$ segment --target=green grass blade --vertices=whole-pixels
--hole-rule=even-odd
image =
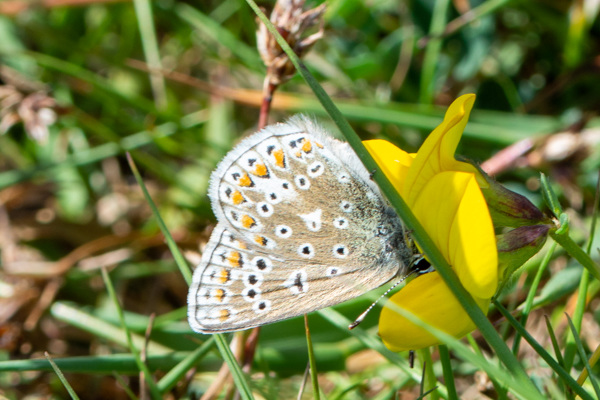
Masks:
[[[417,350],[417,353],[421,359],[423,364],[423,373],[421,383],[420,397],[424,397],[424,393],[431,393],[430,400],[437,400],[440,398],[440,394],[437,390],[437,379],[434,372],[433,367],[433,360],[431,354],[431,347],[427,347],[422,349]]]
[[[444,380],[448,394],[448,400],[458,400],[458,395],[456,389],[453,370],[452,368],[450,356],[447,346],[443,345],[439,345],[438,348],[440,359],[442,365],[442,369]]]
[[[313,390],[313,399],[320,400],[320,391],[318,381],[318,371],[316,367],[316,362],[310,329],[309,330],[308,318],[306,314],[304,316],[305,327],[305,331],[307,343],[307,347],[309,360],[311,382]]]
[[[157,39],[154,26],[154,19],[152,9],[152,3],[148,0],[135,0],[133,1],[136,12],[138,24],[140,32],[142,45],[149,69],[158,70],[162,69],[161,59],[158,47]],[[150,72],[150,80],[153,92],[156,108],[160,110],[167,108],[166,86],[162,73],[154,73]]]
[[[584,267],[598,280],[600,280],[600,266],[593,261],[591,257],[572,240],[568,234],[568,232],[564,232],[560,233],[550,230],[550,236],[572,257],[576,260]]]
[[[587,32],[592,22],[586,21],[586,13],[584,9],[586,6],[585,2],[578,1],[572,3],[568,13],[569,16],[568,27],[566,34],[563,57],[567,66],[572,67],[576,66],[581,63],[583,56],[586,43],[589,39],[587,33]]]
[[[113,376],[117,382],[118,382],[122,389],[131,400],[138,400],[138,398],[133,392],[127,385],[127,382],[120,376],[113,371]]]
[[[129,353],[120,353],[118,354],[69,357],[59,358],[53,361],[62,371],[80,373],[99,374],[106,375],[114,372],[131,375],[139,372],[134,356]],[[29,359],[25,360],[12,360],[0,362],[0,372],[43,371],[52,371],[52,368],[46,359]],[[190,352],[169,352],[171,353],[155,355],[149,353],[146,358],[148,366],[153,370],[166,370],[175,366],[189,356]]]
[[[72,387],[67,380],[62,372],[59,368],[54,362],[48,353],[49,352],[44,352],[45,356],[48,361],[57,375],[59,379],[69,394],[72,399],[79,400],[78,396]]]
[[[512,113],[483,110],[473,110],[470,117],[469,122],[464,131],[463,137],[484,142],[490,146],[501,147],[507,146],[526,137],[536,138],[542,136],[546,132],[560,129],[564,126],[558,118],[543,116],[520,115]],[[443,118],[445,110],[441,107],[420,105],[392,102],[374,105],[336,97],[334,101],[339,110],[348,120],[367,123],[374,122],[418,129],[429,132],[437,126]],[[304,95],[285,93],[279,93],[275,98],[272,108],[286,110],[290,112],[301,112],[324,116],[329,115],[318,100]],[[595,119],[594,124],[600,124],[600,119]],[[283,97],[282,101],[277,100],[279,96]]]
[[[517,329],[523,338],[527,341],[540,357],[542,357],[548,365],[556,373],[565,381],[569,388],[583,399],[588,400],[593,400],[593,398],[570,376],[568,372],[563,369],[545,350],[518,322],[499,302],[494,300],[494,304],[496,307],[515,329]]]
[[[10,186],[30,179],[39,175],[46,176],[50,176],[58,169],[67,166],[82,166],[92,164],[113,156],[119,155],[128,150],[132,150],[154,142],[156,140],[163,137],[170,136],[178,132],[178,126],[170,122],[154,127],[153,131],[144,131],[133,134],[124,138],[118,143],[106,143],[86,150],[71,154],[63,160],[52,163],[41,164],[36,166],[12,170],[0,173],[0,190]]]
[[[149,205],[166,240],[168,246],[181,273],[189,286],[192,280],[192,273],[179,249],[159,213],[158,210],[146,188],[142,178],[130,154],[127,152],[127,159],[131,169]]]
[[[434,98],[436,77],[436,70],[439,65],[439,62],[443,39],[439,36],[443,33],[449,8],[451,1],[447,0],[435,0],[429,32],[430,39],[427,44],[421,73],[420,92],[420,102],[426,104],[431,104]]]
[[[389,301],[387,306],[414,324],[429,332],[454,351],[457,356],[472,364],[476,367],[486,372],[488,376],[493,377],[503,386],[507,388],[516,396],[520,398],[529,400],[538,399],[544,399],[537,389],[530,387],[531,381],[525,380],[517,374],[513,374],[500,366],[494,364],[481,354],[475,353],[466,345],[457,339],[443,331],[433,327],[422,321],[419,317]]]
[[[168,373],[163,376],[157,384],[159,391],[164,394],[175,386],[186,374],[186,373],[204,357],[214,345],[215,337],[211,337],[202,344],[202,345],[192,352],[183,360],[174,367],[170,369]]]
[[[471,8],[469,12],[461,15],[452,21],[450,21],[446,27],[444,34],[450,34],[454,33],[465,25],[496,11],[514,0],[488,0],[481,3],[475,7]]]
[[[591,368],[594,368],[600,359],[600,346],[598,346],[594,351],[591,356],[588,360],[588,364],[589,364]],[[578,383],[582,385],[585,381],[589,375],[587,369],[581,373],[577,380]]]
[[[204,35],[211,38],[216,42],[225,47],[239,58],[249,67],[255,70],[264,70],[264,65],[258,54],[256,49],[247,45],[218,23],[195,8],[183,3],[178,3],[175,7],[176,14],[183,20],[198,30]]]
[[[552,212],[557,219],[563,212],[561,205],[556,194],[552,188],[550,183],[546,175],[542,173],[540,176],[540,181],[542,189],[541,191],[546,204]]]
[[[549,316],[545,316],[544,315],[548,333],[554,350],[557,362],[561,367],[562,368],[566,370],[564,361],[555,333],[548,317]]]
[[[419,382],[421,378],[420,374],[419,374],[409,367],[406,361],[402,357],[386,348],[380,340],[376,339],[375,336],[360,328],[360,326],[350,331],[348,329],[349,324],[354,321],[351,321],[340,313],[332,308],[327,308],[318,311],[326,320],[338,329],[344,332],[350,332],[352,336],[356,338],[366,346],[378,352],[389,361],[398,367],[415,382]]]
[[[168,118],[172,118],[172,115],[162,113],[157,111],[152,102],[143,97],[123,92],[114,86],[110,80],[101,78],[96,74],[79,66],[64,60],[45,54],[28,51],[23,54],[30,56],[41,66],[53,70],[67,74],[93,85],[94,89],[105,93],[113,98],[121,101],[140,110],[150,114],[156,114],[162,117]]]
[[[247,381],[237,361],[233,355],[222,334],[214,334],[213,337],[214,337],[218,348],[223,358],[229,367],[230,372],[233,378],[236,387],[239,392],[242,399],[247,400],[253,399],[253,396]]]
[[[77,327],[98,337],[103,338],[127,348],[127,340],[124,330],[104,321],[99,318],[92,315],[67,303],[57,301],[50,307],[50,314],[55,318]],[[172,349],[151,341],[147,344],[148,353],[163,355],[172,352]],[[145,340],[143,336],[132,334],[132,339],[136,349],[141,349],[144,345]]]
[[[547,268],[551,260],[556,247],[556,242],[554,242],[542,260],[531,285],[526,298],[522,312],[521,325],[525,327],[530,313],[532,309],[535,296],[543,274]],[[513,353],[517,356],[521,337],[517,331],[513,343]]]
[[[600,170],[598,173],[596,184],[594,201],[593,206],[593,212],[591,224],[590,228],[590,232],[588,240],[588,244],[586,248],[586,252],[588,255],[591,254],[593,244],[596,231],[596,227],[600,214]]]
[[[496,390],[499,400],[507,397],[506,395],[508,391],[507,387],[502,385],[495,379],[494,375],[487,375]],[[484,358],[483,352],[480,347],[476,340],[474,339],[472,334],[468,334],[466,337],[469,344],[476,354]]]
[[[161,399],[162,397],[160,392],[153,379],[151,372],[141,358],[138,349],[134,344],[131,334],[125,323],[123,312],[119,302],[111,280],[105,268],[102,268],[102,276],[110,297],[113,301],[123,329],[124,330],[129,350],[133,355],[139,370],[143,373],[145,382],[148,386],[148,389],[153,399]]]
[[[590,277],[588,270],[583,270],[579,284],[577,294],[577,298],[572,318],[569,315],[569,321],[577,333],[581,331],[583,318],[587,304],[588,294],[588,288]],[[568,371],[572,367],[575,355],[578,349],[578,334],[573,334],[573,332],[569,331],[566,341],[566,348],[564,358]]]
[[[597,399],[600,399],[600,387],[597,381],[594,376],[593,372],[589,364],[588,359],[580,339],[578,331],[568,314],[565,314],[570,328],[571,334],[573,335],[577,350],[581,360],[584,364],[585,368],[587,371],[589,377]]]

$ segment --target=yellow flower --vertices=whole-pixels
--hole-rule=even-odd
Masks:
[[[466,290],[470,293],[485,313],[498,285],[498,256],[492,219],[480,187],[486,188],[488,184],[473,166],[455,159],[454,154],[475,99],[473,94],[462,96],[451,104],[443,121],[429,136],[416,155],[407,153],[388,142],[381,140],[365,141],[365,146],[412,211],[448,262],[452,266]],[[433,335],[409,321],[393,310],[398,307],[408,311],[430,325],[456,337],[461,337],[476,327],[436,271],[416,277],[389,300],[393,305],[384,306],[380,318],[379,332],[386,346],[395,351],[422,348],[440,343]]]

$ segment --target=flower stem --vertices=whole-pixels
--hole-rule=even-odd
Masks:
[[[439,345],[438,349],[443,372],[444,380],[448,393],[448,400],[458,400],[458,397],[454,380],[454,376],[451,363],[450,354],[447,345]]]
[[[268,75],[265,79],[263,90],[263,96],[259,116],[258,126],[258,130],[262,129],[266,126],[268,121],[268,117],[270,110],[274,93],[278,86],[273,84],[269,82],[270,79]]]
[[[552,230],[550,232],[550,236],[567,251],[567,253],[575,259],[591,273],[596,279],[600,280],[600,268],[590,257],[586,252],[582,249],[569,237],[567,232],[559,234],[556,231]]]
[[[307,342],[310,370],[311,381],[313,389],[313,398],[316,400],[320,400],[320,396],[318,380],[318,375],[316,367],[316,358],[315,358],[311,335],[308,322],[308,318],[306,314],[304,316],[305,329]]]

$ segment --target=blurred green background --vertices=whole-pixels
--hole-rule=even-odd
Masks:
[[[187,289],[123,155],[130,151],[170,231],[193,264],[214,223],[206,192],[210,171],[239,138],[256,130],[265,68],[256,49],[256,15],[243,0],[184,2],[172,1],[42,1],[0,1],[0,295],[0,359],[11,360],[39,358],[44,350],[59,356],[121,354],[124,346],[102,324],[118,324],[99,272],[100,267],[108,267],[133,331],[144,334],[150,312],[159,316],[150,338],[168,349],[190,350],[207,337],[194,336],[184,320]],[[496,171],[496,178],[540,205],[538,171],[548,173],[572,219],[573,238],[584,238],[591,214],[599,165],[600,49],[597,1],[337,0],[327,2],[324,35],[303,60],[362,138],[385,138],[410,151],[416,150],[430,131],[441,122],[445,106],[462,93],[477,93],[477,101],[458,153],[477,162],[499,159],[498,152],[518,142],[524,146]],[[326,377],[341,394],[349,386],[348,398],[373,398],[372,387],[359,383],[379,375],[384,387],[376,394],[392,393],[400,384],[389,365],[363,361],[351,368],[355,355],[368,347],[318,315],[310,317],[322,371],[346,371]],[[307,361],[302,319],[295,319],[264,328],[256,362],[265,394],[295,393]],[[298,112],[311,114],[336,131],[303,80],[297,76],[277,90],[269,122],[281,121]],[[109,363],[105,372],[99,360],[92,359],[85,375],[77,374],[77,389],[83,398],[125,398],[108,369],[132,375],[136,366]],[[0,392],[10,398],[51,394],[63,399],[66,394],[52,373],[0,374],[0,385],[15,385]],[[560,257],[543,279],[561,283],[540,297],[539,305],[549,305],[558,322],[579,279],[570,268],[559,274],[570,261]],[[214,353],[198,367],[206,377],[191,384],[191,392],[201,393],[219,366]],[[374,294],[335,308],[351,318],[361,313]],[[459,365],[467,385],[474,385],[473,366]],[[363,326],[376,334],[377,313],[372,313]],[[508,300],[517,306],[524,296],[516,290]],[[590,314],[593,333],[598,329],[599,312]],[[181,383],[171,396],[185,396],[187,385]],[[513,285],[520,288],[532,279],[527,276]],[[163,362],[158,365],[164,372],[174,364]],[[274,3],[261,2],[269,12]],[[135,389],[136,377],[126,379]],[[274,375],[293,377],[275,381]],[[84,321],[78,312],[95,319]]]

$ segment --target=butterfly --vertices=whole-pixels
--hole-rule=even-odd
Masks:
[[[218,222],[204,250],[200,264],[196,267],[188,296],[188,319],[193,331],[205,333],[225,332],[248,329],[304,314],[349,300],[382,285],[395,277],[408,275],[415,253],[402,222],[386,201],[364,166],[348,144],[332,138],[321,126],[305,116],[296,116],[284,123],[269,126],[245,139],[226,155],[211,176],[208,195]]]

